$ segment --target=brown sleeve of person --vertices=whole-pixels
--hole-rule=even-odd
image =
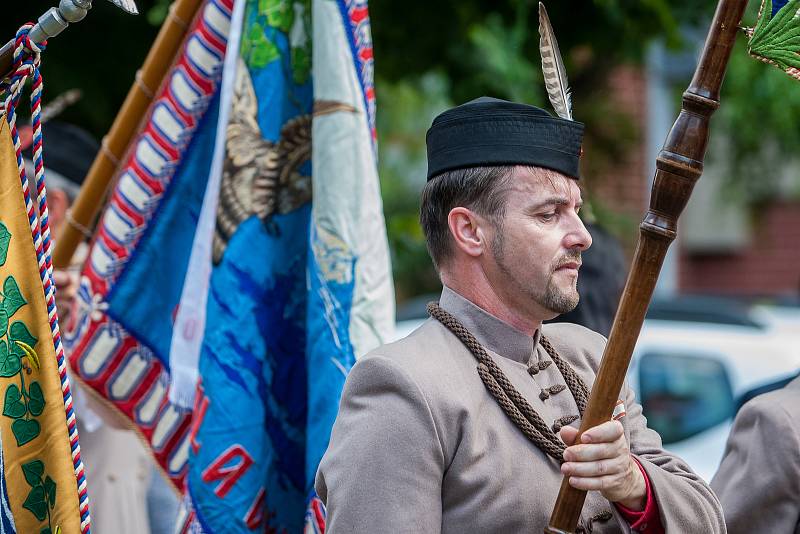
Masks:
[[[430,439],[438,434],[432,415],[422,392],[412,378],[392,360],[377,355],[358,361],[349,373],[336,422],[333,428],[329,448],[319,467],[315,484],[316,490],[328,509],[326,532],[332,534],[347,532],[391,532],[401,534],[435,534],[441,531],[442,513],[442,479],[444,471],[444,455],[439,439]]]
[[[794,533],[800,528],[800,436],[798,432],[800,425],[797,414],[792,414],[790,407],[783,402],[788,394],[784,389],[759,396],[744,405],[737,416],[726,446],[726,450],[720,466],[711,483],[722,504],[729,533],[773,532]],[[800,401],[800,395],[796,395],[794,402]]]

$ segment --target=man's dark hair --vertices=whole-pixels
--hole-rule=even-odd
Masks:
[[[514,166],[489,166],[458,169],[446,171],[428,181],[422,192],[421,198],[420,221],[426,240],[429,253],[438,270],[452,256],[453,246],[448,224],[448,214],[454,207],[463,206],[490,220],[494,224],[500,227],[505,214],[506,196]]]

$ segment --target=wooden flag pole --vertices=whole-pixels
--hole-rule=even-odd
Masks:
[[[657,158],[656,171],[651,193],[650,207],[640,226],[640,234],[632,266],[582,421],[578,436],[590,428],[611,419],[613,408],[618,398],[658,275],[669,245],[676,236],[678,219],[690,196],[694,185],[701,175],[709,134],[709,119],[718,106],[721,86],[747,0],[719,0],[707,39],[693,78],[682,100],[682,108]],[[573,488],[565,476],[545,534],[570,534],[575,532],[587,492]]]
[[[56,242],[53,258],[54,268],[59,269],[67,268],[78,245],[85,238],[104,202],[104,198],[110,182],[121,164],[121,160],[135,136],[147,110],[180,48],[190,24],[203,0],[176,0],[171,6],[169,13],[140,70],[136,72],[135,80],[107,135],[103,138],[102,146],[95,159],[68,216],[68,223]]]

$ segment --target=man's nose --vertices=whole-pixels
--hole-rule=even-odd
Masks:
[[[576,213],[572,222],[572,227],[566,237],[566,248],[571,249],[586,250],[592,245],[592,237],[583,222]]]

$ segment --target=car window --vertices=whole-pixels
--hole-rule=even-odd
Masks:
[[[751,306],[738,300],[733,299],[695,295],[685,295],[663,299],[655,299],[650,303],[646,315],[647,319],[654,320],[662,320],[742,326],[763,330],[766,326],[755,319]]]
[[[665,444],[681,441],[721,423],[734,414],[734,402],[730,380],[722,363],[708,356],[681,353],[651,352],[643,355],[639,365],[639,377],[640,393],[644,414],[647,418],[649,427],[659,432]]]

